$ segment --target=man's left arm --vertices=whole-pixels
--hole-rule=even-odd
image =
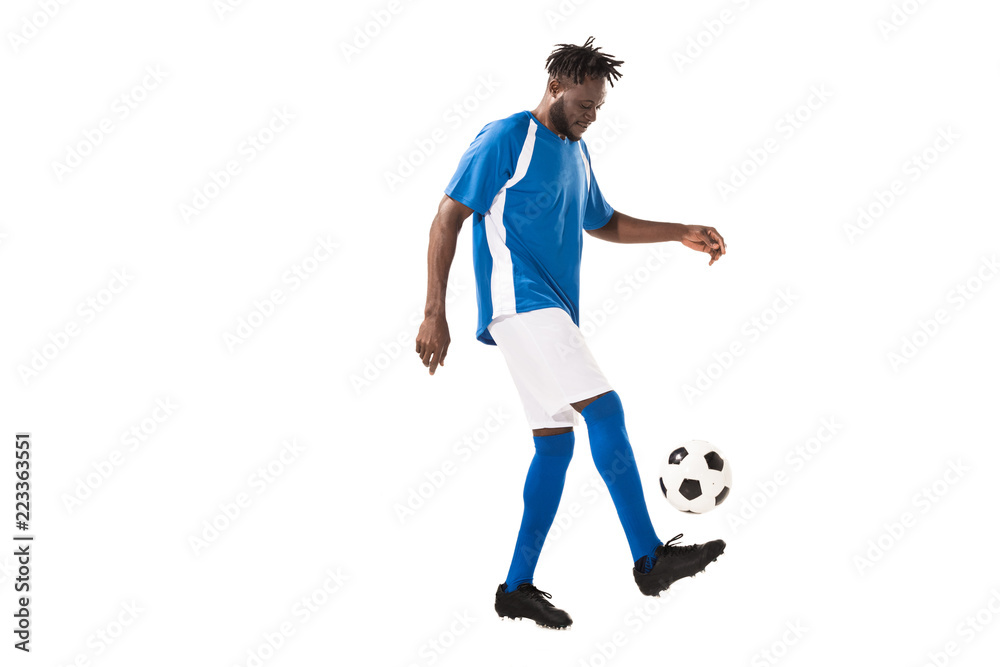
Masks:
[[[616,243],[649,243],[677,241],[690,248],[711,255],[709,266],[726,253],[726,246],[723,238],[715,228],[706,226],[688,225],[677,223],[649,221],[631,217],[614,209],[611,219],[601,228],[586,230],[589,234],[599,239]]]

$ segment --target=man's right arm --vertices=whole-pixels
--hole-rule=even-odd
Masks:
[[[470,208],[446,195],[442,199],[430,229],[428,253],[428,276],[425,317],[416,337],[416,351],[432,376],[438,365],[443,365],[450,342],[445,309],[448,278],[456,249],[458,236],[463,223],[474,211]]]

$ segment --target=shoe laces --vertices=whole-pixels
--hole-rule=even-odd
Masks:
[[[532,584],[522,584],[517,590],[523,591],[527,596],[545,605],[552,606],[552,604],[546,600],[552,597],[549,593],[539,590]]]
[[[663,547],[663,551],[675,553],[680,552],[686,552],[695,549],[699,545],[680,545],[675,543],[683,537],[683,532],[682,534],[678,534],[669,540]]]

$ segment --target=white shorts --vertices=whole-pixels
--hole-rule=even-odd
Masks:
[[[567,312],[559,308],[545,308],[527,312],[497,316],[488,326],[488,330],[502,353],[521,399],[530,429],[576,426],[579,417],[570,404],[613,390],[592,355],[579,328],[575,325]]]

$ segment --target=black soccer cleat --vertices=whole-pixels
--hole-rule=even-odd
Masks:
[[[538,589],[532,583],[523,583],[513,591],[507,592],[506,583],[498,585],[496,596],[495,609],[501,619],[506,618],[516,619],[523,618],[534,620],[538,626],[556,629],[565,629],[571,626],[573,620],[566,612],[557,608],[548,601],[551,595]]]
[[[726,546],[724,541],[720,539],[697,545],[674,545],[684,534],[679,534],[655,550],[656,562],[649,573],[639,573],[637,566],[633,568],[634,579],[643,595],[657,596],[674,582],[682,578],[694,575],[704,570],[707,565],[717,559],[723,552]]]

